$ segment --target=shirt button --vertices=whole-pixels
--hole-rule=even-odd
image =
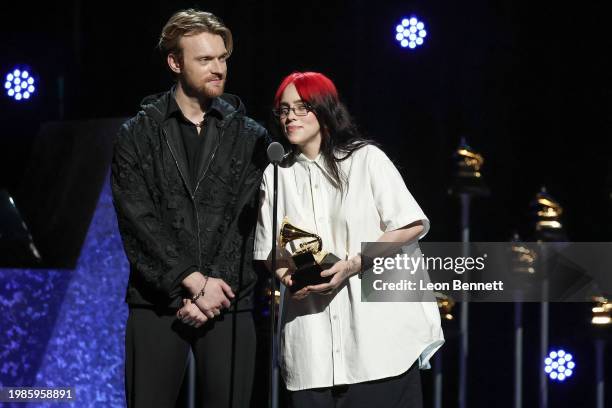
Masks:
[[[335,352],[338,353],[340,352],[340,349],[336,349]]]
[[[334,315],[332,316],[333,320],[337,320],[337,315]]]
[[[316,189],[318,189],[318,184],[315,184],[314,187]]]

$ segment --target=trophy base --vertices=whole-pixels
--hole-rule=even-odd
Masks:
[[[307,286],[327,283],[331,280],[331,276],[327,277],[321,277],[320,274],[323,270],[327,269],[340,260],[338,257],[330,253],[326,254],[320,262],[316,262],[314,255],[310,252],[294,255],[292,257],[297,269],[292,276],[293,285],[289,288],[291,292],[295,292]]]

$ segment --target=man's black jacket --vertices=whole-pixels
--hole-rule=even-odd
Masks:
[[[181,285],[182,280],[195,269],[207,275],[224,279],[239,297],[248,293],[255,283],[256,277],[252,263],[253,236],[257,218],[258,193],[263,171],[266,165],[265,151],[269,137],[263,127],[244,115],[244,110],[238,97],[226,94],[216,100],[214,105],[222,112],[222,119],[215,121],[218,127],[217,138],[205,168],[198,169],[198,179],[193,181],[189,176],[186,155],[176,119],[165,115],[172,92],[144,99],[141,111],[122,126],[115,140],[111,178],[114,205],[124,246],[130,265],[130,273],[126,301],[131,304],[164,307],[178,307],[185,292]]]

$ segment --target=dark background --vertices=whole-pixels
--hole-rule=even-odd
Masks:
[[[507,241],[515,230],[528,239],[533,231],[529,205],[542,185],[564,206],[563,222],[572,241],[609,241],[612,234],[610,145],[612,88],[610,84],[612,38],[605,2],[584,2],[579,7],[558,2],[496,1],[355,1],[309,2],[246,1],[48,2],[33,6],[11,2],[3,5],[2,41],[0,45],[0,74],[2,78],[17,64],[28,64],[38,76],[38,90],[30,102],[16,103],[3,94],[0,100],[0,188],[18,191],[40,124],[47,121],[133,116],[144,96],[166,90],[172,82],[155,47],[161,28],[172,13],[181,8],[196,7],[216,13],[233,31],[236,49],[229,62],[228,92],[239,94],[252,117],[267,124],[272,97],[282,77],[294,70],[317,70],[332,78],[364,133],[380,142],[400,169],[409,188],[433,223],[428,241],[459,241],[459,205],[447,192],[453,167],[452,154],[462,136],[486,158],[483,173],[491,189],[491,197],[476,200],[472,209],[472,240],[477,241]],[[471,323],[469,406],[510,406],[512,399],[512,305],[473,305]],[[594,405],[593,338],[589,325],[591,304],[553,304],[551,311],[551,344],[572,348],[578,360],[575,378],[563,385],[551,384],[551,406],[590,406]],[[526,321],[525,406],[535,406],[537,401],[538,341],[538,305],[527,305]],[[394,40],[394,28],[404,16],[414,14],[424,21],[429,34],[423,46],[413,51],[401,49]],[[444,354],[446,407],[456,400],[456,341],[449,326]],[[424,375],[426,397],[430,391],[430,373]]]

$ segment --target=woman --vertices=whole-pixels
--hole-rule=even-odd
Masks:
[[[281,314],[280,366],[293,407],[419,407],[422,403],[418,368],[426,368],[429,359],[444,342],[436,303],[400,302],[361,302],[361,266],[361,243],[374,241],[404,243],[422,238],[429,230],[429,221],[407,189],[398,171],[381,150],[360,136],[345,107],[339,100],[335,84],[323,74],[312,72],[296,72],[286,77],[277,90],[274,102],[279,127],[291,146],[291,153],[279,167],[278,206],[278,226],[286,216],[293,225],[321,236],[324,249],[342,259],[320,274],[331,279],[328,283],[307,286],[294,292],[285,291]],[[261,191],[261,206],[255,241],[255,259],[268,260],[271,250],[273,167],[265,170]],[[281,267],[275,272],[285,286],[292,287],[292,264],[280,249]]]

